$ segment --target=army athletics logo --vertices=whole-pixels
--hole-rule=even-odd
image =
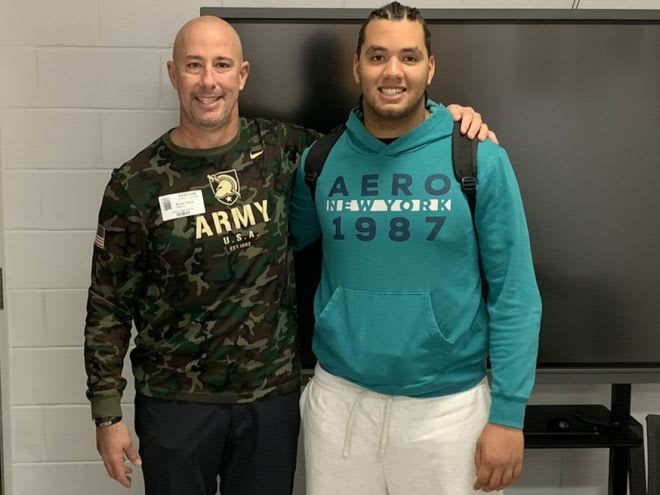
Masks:
[[[231,170],[219,172],[213,175],[208,175],[207,177],[214,193],[215,198],[220,202],[228,206],[233,205],[240,197],[240,185],[237,173],[234,169]]]

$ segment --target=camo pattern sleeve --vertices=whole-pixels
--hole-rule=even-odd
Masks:
[[[87,396],[92,404],[92,417],[121,416],[120,399],[127,382],[121,375],[124,360],[129,344],[133,314],[133,302],[141,284],[142,274],[139,268],[147,236],[141,214],[121,184],[121,171],[114,171],[104,193],[94,245],[91,280],[88,296],[85,335],[85,362],[88,379]]]
[[[299,360],[296,347],[295,289],[288,226],[292,182],[301,154],[319,135],[296,126],[260,119],[242,119],[237,139],[224,146],[208,150],[180,149],[165,135],[115,172],[104,197],[93,260],[92,283],[89,293],[85,348],[88,390],[94,416],[115,415],[125,383],[120,374],[130,337],[131,319],[137,331],[131,360],[137,393],[157,398],[210,403],[247,402],[292,391],[299,387]]]

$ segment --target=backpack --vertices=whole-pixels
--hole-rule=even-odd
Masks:
[[[477,179],[477,151],[478,141],[469,139],[460,133],[460,124],[455,122],[452,135],[452,155],[454,174],[460,184],[469,206],[473,222],[476,203]],[[344,131],[346,127],[340,126],[317,140],[310,148],[305,164],[305,182],[310,191],[312,199],[315,205],[315,195],[317,180],[323,169],[326,160],[332,148]]]

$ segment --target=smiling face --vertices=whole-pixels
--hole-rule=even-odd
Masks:
[[[177,91],[180,103],[180,129],[183,134],[191,136],[204,135],[211,132],[218,133],[227,133],[230,139],[234,136],[238,129],[239,118],[238,107],[238,97],[246,82],[249,70],[248,62],[243,61],[242,50],[239,37],[232,27],[226,22],[214,17],[200,17],[186,24],[176,36],[173,53],[173,61],[168,62],[168,72],[172,85]]]
[[[354,59],[353,70],[355,81],[360,87],[363,97],[364,118],[365,126],[378,137],[398,137],[425,120],[425,90],[433,78],[435,66],[434,58],[428,54],[425,46],[423,25],[418,21],[377,19],[369,22],[365,30],[364,42],[359,53]]]

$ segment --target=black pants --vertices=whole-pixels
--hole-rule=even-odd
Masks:
[[[146,495],[214,495],[217,490],[217,477],[220,476],[221,495],[290,495],[292,491],[300,420],[298,402],[300,393],[294,392],[279,397],[242,404],[205,404],[155,399],[138,394],[135,399],[135,428],[140,441],[140,452]]]

